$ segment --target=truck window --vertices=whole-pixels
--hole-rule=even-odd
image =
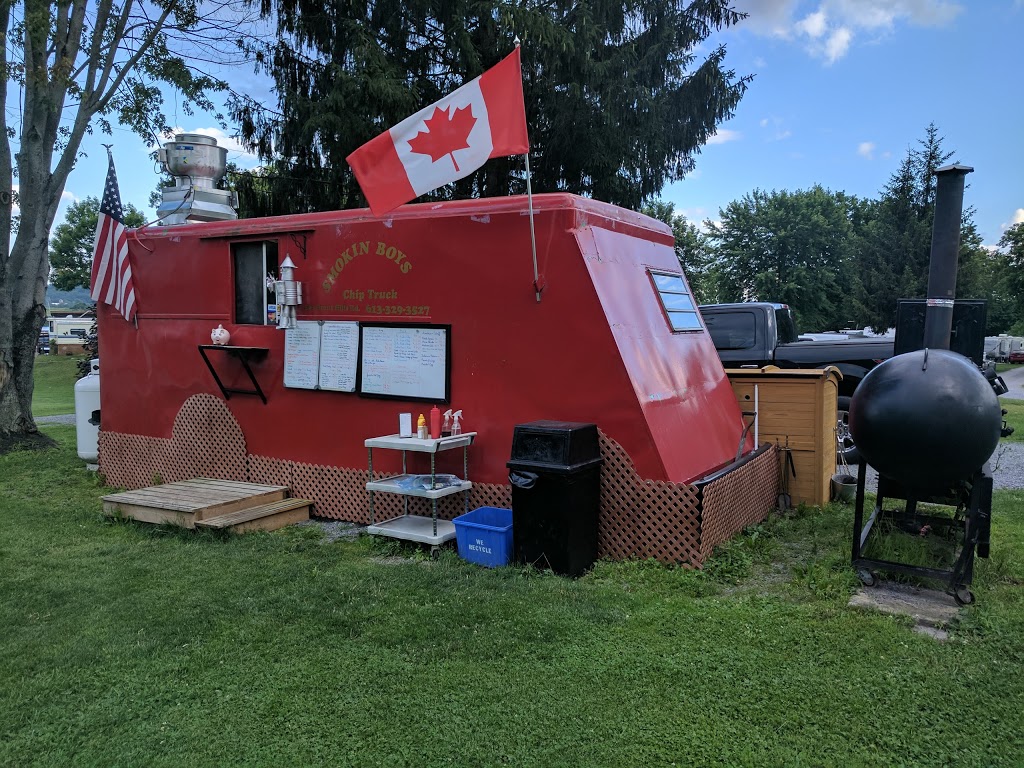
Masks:
[[[755,344],[755,331],[756,327],[755,316],[753,312],[740,311],[720,314],[710,314],[704,319],[708,329],[717,350],[736,350],[753,348]]]
[[[702,331],[701,319],[682,275],[663,272],[652,271],[650,273],[655,289],[658,294],[670,326],[673,332],[692,331]]]
[[[776,313],[777,334],[779,343],[790,343],[798,341],[798,335],[791,311],[788,307],[776,308],[775,315]]]
[[[266,278],[269,273],[277,274],[278,264],[277,245],[276,241],[255,241],[252,242],[233,243],[231,247],[233,260],[235,297],[235,322],[239,324],[251,324],[264,325],[268,324],[268,307],[274,302],[266,286]]]

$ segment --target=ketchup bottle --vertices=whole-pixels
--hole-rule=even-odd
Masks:
[[[441,413],[438,407],[435,404],[430,411],[430,437],[433,439],[438,439],[441,435]]]

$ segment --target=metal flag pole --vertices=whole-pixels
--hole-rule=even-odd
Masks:
[[[541,302],[541,290],[539,282],[536,241],[534,221],[534,209],[532,195],[531,174],[529,160],[529,151],[525,155],[526,178],[529,208],[529,217],[531,241],[535,293],[537,302]]]
[[[541,300],[541,287],[539,284],[539,278],[534,218],[534,210],[532,192],[531,173],[529,159],[529,148],[525,154],[525,164],[527,191],[528,197],[530,230],[535,294],[538,304]],[[513,41],[516,48],[520,48],[520,40],[517,34]]]

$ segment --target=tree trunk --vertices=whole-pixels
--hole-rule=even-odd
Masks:
[[[52,223],[56,206],[46,205],[23,212],[21,224],[8,263],[21,263],[20,274],[9,280],[5,290],[0,291],[0,443],[7,443],[9,438],[35,435],[38,431],[32,416],[32,397],[34,386],[34,365],[37,341],[45,318],[45,288],[48,269],[47,234]],[[35,214],[27,221],[25,213]]]

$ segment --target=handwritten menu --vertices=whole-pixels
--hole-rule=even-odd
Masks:
[[[348,392],[354,392],[356,388],[356,376],[358,360],[359,338],[359,327],[357,322],[326,322],[322,325],[320,347],[319,384],[320,389]]]
[[[360,387],[362,393],[414,399],[446,400],[448,393],[447,349],[448,339],[448,328],[429,328],[398,326],[377,327],[363,325],[362,330],[362,363]]]
[[[285,351],[284,382],[285,387],[355,392],[358,357],[359,327],[357,322],[299,321],[294,329],[286,330]]]

